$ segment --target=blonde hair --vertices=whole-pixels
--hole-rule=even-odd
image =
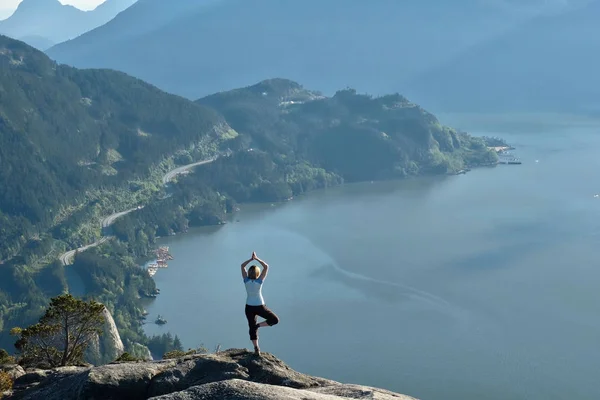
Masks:
[[[261,272],[259,267],[255,265],[253,265],[249,268],[248,273],[249,278],[255,280],[256,278],[257,280],[260,275],[260,271]]]

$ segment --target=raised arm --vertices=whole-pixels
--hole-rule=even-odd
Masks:
[[[259,262],[262,266],[263,268],[260,276],[259,277],[260,280],[264,281],[268,273],[269,266],[266,262],[255,256],[255,260]]]
[[[252,258],[245,261],[241,264],[241,272],[244,280],[245,279],[247,278],[247,274],[246,267],[252,260]]]

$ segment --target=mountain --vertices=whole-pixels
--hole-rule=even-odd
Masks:
[[[44,50],[57,43],[74,38],[98,26],[105,24],[121,11],[133,4],[136,0],[108,0],[91,11],[82,11],[70,5],[63,5],[57,0],[23,0],[19,5],[16,11],[8,18],[0,22],[0,33],[24,41],[37,48]]]
[[[112,45],[115,40],[119,41],[124,40],[150,32],[155,31],[159,29],[180,17],[184,16],[191,12],[196,12],[222,0],[181,0],[174,2],[168,2],[152,0],[138,0],[137,2],[110,21],[104,26],[100,26],[86,33],[86,40],[96,40],[103,45]],[[71,40],[67,46],[72,46],[76,48],[81,45],[82,41],[75,40]],[[105,7],[110,3],[107,1],[98,7]]]
[[[116,71],[98,70],[78,70],[70,67],[57,65],[43,54],[20,42],[0,35],[0,222],[0,261],[15,254],[29,237],[41,234],[64,218],[66,209],[80,207],[94,201],[91,191],[103,189],[109,191],[122,186],[128,187],[130,181],[147,177],[152,167],[177,151],[214,135],[214,127],[224,124],[223,118],[213,111],[176,96],[167,94],[144,82]]]
[[[244,349],[229,349],[213,354],[194,354],[181,358],[169,359],[153,362],[123,362],[97,367],[69,367],[52,370],[30,370],[26,372],[19,366],[6,366],[8,373],[14,380],[14,393],[8,395],[7,399],[16,398],[24,400],[44,398],[48,400],[94,399],[98,398],[113,399],[160,399],[164,400],[191,399],[314,400],[346,400],[364,398],[371,398],[383,400],[417,400],[411,397],[376,388],[351,384],[346,384],[297,372],[273,355],[266,353],[258,357]]]
[[[536,18],[495,39],[476,45],[439,66],[425,71],[405,87],[407,93],[422,104],[436,110],[455,111],[536,111],[600,112],[600,24],[600,1],[595,0],[564,13]]]
[[[163,92],[151,85],[120,72],[109,70],[82,70],[58,65],[41,52],[21,42],[0,35],[0,347],[12,346],[9,331],[12,327],[27,325],[39,318],[49,298],[66,290],[80,290],[102,300],[114,315],[125,345],[131,350],[139,342],[145,341],[139,322],[143,305],[139,301],[156,290],[152,278],[133,261],[131,250],[119,243],[103,247],[100,254],[84,253],[87,258],[76,255],[71,271],[75,271],[80,287],[70,287],[59,257],[62,252],[95,242],[101,236],[101,220],[110,214],[136,207],[162,193],[162,177],[182,154],[192,161],[213,156],[222,142],[232,135],[223,117],[213,110],[180,97]],[[151,245],[148,237],[138,237],[147,252]]]
[[[471,166],[493,163],[496,159],[480,142],[465,134],[441,125],[435,116],[398,94],[393,94],[377,97],[357,93],[354,89],[339,90],[331,97],[324,96],[317,92],[307,90],[297,83],[283,79],[271,79],[252,86],[209,96],[197,102],[218,110],[241,136],[248,135],[252,140],[252,144],[273,154],[291,154],[339,175],[346,181],[398,178],[418,174],[444,173],[455,172]]]
[[[215,0],[211,1],[179,0],[176,5],[160,0],[141,0],[108,23],[73,40],[55,46],[46,52],[59,62],[79,67],[97,67],[118,69],[150,82],[165,90],[190,98],[196,98],[220,91],[248,85],[277,76],[284,76],[331,94],[339,88],[350,86],[369,93],[380,94],[393,90],[401,90],[405,79],[429,66],[438,64],[469,46],[505,31],[540,10],[500,6],[494,1],[468,0],[453,2],[442,0],[375,0],[371,1],[355,0]]]

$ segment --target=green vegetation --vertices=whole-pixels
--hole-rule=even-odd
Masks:
[[[190,151],[194,157],[202,158],[211,152],[220,138],[216,128],[225,122],[214,111],[160,91],[150,85],[119,72],[104,70],[80,70],[55,64],[41,53],[19,42],[0,36],[0,63],[2,67],[0,99],[0,181],[7,183],[0,186],[0,218],[2,228],[0,232],[0,261],[15,256],[31,240],[42,240],[47,229],[53,227],[62,240],[77,241],[70,232],[91,216],[89,210],[98,205],[102,211],[113,211],[104,204],[108,193],[116,195],[121,190],[139,192],[160,162],[182,150]]]
[[[11,377],[7,372],[1,371],[0,372],[0,400],[3,396],[3,392],[11,390],[13,386],[13,382]]]
[[[169,334],[165,334],[161,336],[156,336],[151,339],[151,346],[156,349],[173,347],[175,348],[167,351],[162,355],[162,359],[176,359],[195,354],[207,354],[209,350],[202,346],[196,349],[190,349],[184,352],[181,348],[181,343],[176,335],[175,339]],[[115,363],[122,362],[134,362],[143,361],[143,359],[130,354],[128,352],[124,352],[121,356],[114,360]],[[169,342],[171,344],[166,347],[164,345]]]
[[[189,355],[200,354],[204,354],[208,353],[208,351],[205,347],[201,347],[197,349],[190,349],[187,351],[175,350],[165,353],[162,358],[165,359],[176,359],[184,357]]]
[[[69,294],[65,294],[51,299],[49,307],[38,323],[24,329],[14,328],[11,333],[19,337],[15,345],[19,353],[19,363],[28,366],[44,365],[50,367],[73,365],[78,365],[84,362],[84,354],[91,341],[102,333],[102,326],[105,321],[103,313],[104,305],[93,301],[86,302]]]
[[[11,356],[10,355],[6,350],[2,349],[0,349],[0,365],[7,364],[14,364],[15,362],[15,358]]]
[[[376,97],[358,94],[352,89],[338,91],[333,97],[328,98],[304,89],[297,83],[281,79],[273,79],[250,87],[216,94],[197,101],[201,104],[211,106],[222,113],[230,124],[241,135],[226,145],[237,145],[237,149],[256,147],[291,164],[304,162],[333,173],[347,181],[397,178],[421,174],[455,173],[469,167],[494,163],[497,159],[495,154],[487,150],[482,140],[441,125],[435,117],[399,94]]]
[[[117,239],[76,255],[70,272],[80,279],[86,300],[102,302],[112,314],[129,355],[143,358],[145,345],[157,356],[183,349],[177,336],[146,337],[142,329],[144,299],[157,295],[155,283],[138,264],[139,259],[148,257],[156,237],[185,231],[191,226],[222,224],[239,203],[283,201],[308,191],[353,181],[400,178],[424,174],[451,174],[470,167],[495,163],[497,156],[483,140],[441,125],[434,116],[398,94],[379,97],[357,94],[353,89],[340,90],[330,99],[284,79],[269,80],[250,87],[216,94],[194,102],[162,92],[150,85],[119,72],[106,70],[79,70],[54,63],[43,54],[22,43],[0,36],[0,346],[10,346],[7,332],[14,326],[35,325],[51,298],[70,290],[65,269],[57,259],[63,251],[92,243],[103,234],[99,221],[108,215],[144,204],[143,208],[122,217],[103,233],[112,233]],[[216,156],[220,157],[164,187],[162,175],[177,166]]]
[[[166,333],[161,335],[156,335],[149,339],[147,345],[151,352],[151,353],[160,357],[165,354],[173,352],[183,352],[183,347],[181,342],[178,336],[174,336],[170,333]]]
[[[115,362],[134,362],[143,361],[143,359],[136,357],[132,355],[127,352],[125,352],[114,361]]]
[[[143,209],[130,214],[118,220],[112,229],[119,239],[127,243],[130,253],[143,256],[148,250],[149,243],[153,242],[157,236],[165,236],[178,232],[184,232],[191,226],[216,225],[224,223],[227,215],[235,209],[237,203],[283,201],[293,196],[310,190],[332,186],[341,183],[342,179],[337,175],[313,166],[306,162],[297,162],[285,157],[274,157],[262,151],[244,151],[220,158],[214,162],[196,169],[195,173],[181,178],[172,185],[169,198],[154,202]]]
[[[497,137],[482,136],[481,138],[487,146],[492,147],[510,147],[509,145],[504,139]]]

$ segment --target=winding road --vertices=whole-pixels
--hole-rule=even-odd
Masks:
[[[117,219],[127,214],[136,210],[144,208],[142,207],[144,206],[140,206],[128,210],[116,213],[113,214],[103,219],[101,223],[103,229],[108,227],[114,223],[116,219]]]
[[[210,163],[216,160],[216,157],[214,157],[209,159],[190,164],[180,167],[173,169],[163,176],[162,180],[163,184],[167,184],[170,181],[176,176],[188,172],[192,168],[202,165]]]
[[[104,236],[99,240],[91,244],[81,247],[77,249],[68,251],[60,255],[59,258],[63,265],[65,266],[69,265],[73,263],[75,254],[78,252],[82,252],[90,248],[98,246],[113,238],[112,236]]]
[[[64,267],[73,263],[75,254],[100,245],[115,237],[107,235],[97,241],[73,250],[70,250],[60,255],[59,258]],[[215,161],[218,157],[214,157],[209,159],[193,163],[180,167],[174,169],[168,172],[163,176],[162,181],[163,185],[165,185],[175,178],[176,176],[187,172],[193,168],[198,166],[207,164]],[[119,218],[132,212],[143,208],[143,205],[130,209],[112,214],[104,218],[101,223],[103,231],[115,222]]]

